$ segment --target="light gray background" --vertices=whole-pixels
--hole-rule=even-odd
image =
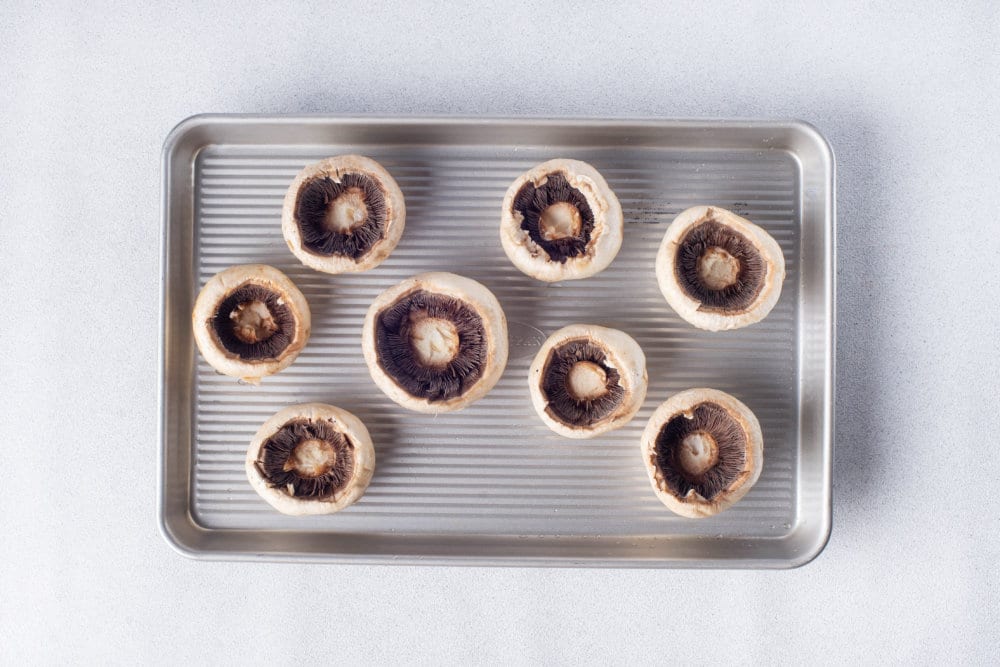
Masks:
[[[941,3],[917,12],[910,1],[858,8],[817,3],[603,7],[601,3],[534,2],[496,9],[430,4],[332,3],[307,4],[123,5],[2,3],[0,23],[0,662],[34,659],[170,662],[288,661],[312,654],[327,661],[619,663],[797,661],[989,662],[998,659],[1000,520],[995,494],[1000,467],[998,381],[1000,198],[1000,11],[989,2]],[[838,153],[839,324],[834,529],[829,546],[813,564],[791,572],[508,570],[202,563],[178,557],[157,533],[155,512],[157,295],[159,287],[159,147],[172,126],[188,115],[207,111],[804,118],[824,131]]]

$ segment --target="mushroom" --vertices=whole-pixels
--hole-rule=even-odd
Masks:
[[[589,438],[624,426],[632,419],[643,403],[647,387],[647,376],[644,353],[636,341],[624,332],[596,325],[573,324],[556,331],[542,345],[529,370],[529,387],[535,412],[549,428],[560,435],[572,438]]]
[[[487,288],[474,280],[451,273],[433,272],[419,275],[399,283],[383,292],[369,308],[363,327],[363,354],[374,382],[390,398],[402,406],[418,412],[439,413],[459,410],[482,397],[496,384],[505,369],[508,353],[507,322],[499,302]]]
[[[387,258],[399,242],[405,225],[405,204],[402,192],[389,172],[373,159],[357,155],[344,155],[323,160],[304,168],[288,188],[282,209],[282,229],[288,247],[303,264],[318,271],[334,274],[365,271],[375,267]]]
[[[192,324],[195,341],[206,360],[220,373],[238,378],[253,384],[259,384],[261,378],[278,372],[291,364],[309,339],[311,322],[310,310],[304,296],[285,274],[271,266],[255,264],[230,267],[213,276],[199,292],[192,315]]]
[[[656,275],[660,289],[669,304],[685,320],[697,327],[712,331],[735,329],[755,323],[766,317],[779,299],[785,274],[784,256],[778,244],[764,229],[729,211],[718,207],[696,206],[681,212],[668,227],[656,257]]]
[[[706,388],[695,388],[678,393],[662,404],[651,417],[643,434],[641,443],[643,460],[652,486],[658,498],[672,511],[682,516],[696,518],[712,516],[728,508],[744,497],[759,478],[763,462],[763,441],[759,423],[753,412],[736,398],[724,392]]]
[[[603,177],[593,166],[579,160],[555,159],[538,165],[518,177],[508,189],[503,202],[500,231],[502,245],[510,261],[525,274],[546,282],[587,278],[604,270],[616,256],[622,243],[623,217],[619,201]]]
[[[245,465],[248,480],[256,492],[276,510],[291,515],[330,514],[341,510],[357,501],[368,487],[375,468],[375,453],[369,433],[362,421],[350,412],[334,406],[318,403],[289,406],[275,414],[260,427],[248,448]]]

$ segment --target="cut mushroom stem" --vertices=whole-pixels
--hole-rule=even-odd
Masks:
[[[759,423],[752,411],[735,397],[717,390],[700,388],[684,391],[672,397],[656,410],[649,421],[642,437],[642,455],[654,492],[667,507],[679,515],[694,518],[712,516],[730,507],[744,496],[759,478],[763,461],[763,441]]]

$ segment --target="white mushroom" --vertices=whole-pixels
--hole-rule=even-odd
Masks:
[[[459,410],[482,397],[493,388],[505,369],[508,353],[507,323],[502,308],[492,292],[476,281],[452,273],[434,272],[422,274],[401,282],[382,293],[369,308],[362,333],[364,357],[374,382],[390,398],[402,406],[418,412],[439,413]]]
[[[603,177],[593,166],[579,160],[555,159],[538,165],[518,177],[508,189],[503,202],[500,231],[502,245],[511,262],[525,274],[546,282],[587,278],[602,271],[612,262],[621,247],[623,231],[623,216],[619,201]]]
[[[303,295],[285,274],[271,266],[256,264],[231,267],[213,276],[199,292],[192,315],[193,333],[197,346],[207,361],[220,373],[258,385],[261,378],[278,372],[292,363],[309,339],[311,327],[310,309]]]
[[[681,212],[668,227],[656,257],[656,276],[661,291],[669,304],[685,320],[697,327],[712,331],[735,329],[755,323],[767,316],[779,299],[785,274],[784,258],[780,246],[763,228],[723,208],[706,206],[696,206]]]
[[[336,513],[360,499],[370,483],[375,467],[375,454],[372,441],[365,425],[352,413],[334,406],[318,403],[289,406],[274,415],[261,426],[250,443],[245,460],[246,475],[254,490],[274,508],[287,515],[308,515]]]
[[[573,324],[556,331],[543,344],[530,367],[528,379],[532,402],[537,414],[550,429],[561,435],[572,438],[589,438],[624,426],[632,419],[643,403],[647,388],[647,376],[644,353],[636,341],[625,332],[595,325]]]
[[[387,258],[397,245],[404,230],[406,213],[403,194],[396,182],[386,169],[370,158],[357,155],[345,155],[326,159],[306,167],[299,173],[286,192],[282,213],[282,231],[288,247],[303,264],[318,271],[334,274],[365,271],[375,267]]]
[[[763,440],[759,423],[755,415],[747,406],[731,395],[714,389],[696,388],[678,393],[662,404],[650,418],[641,440],[642,457],[652,486],[658,498],[674,513],[691,518],[700,518],[714,515],[730,507],[745,496],[759,478],[763,463]]]

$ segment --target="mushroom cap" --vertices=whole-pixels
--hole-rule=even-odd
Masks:
[[[398,244],[405,226],[406,211],[403,193],[392,176],[382,165],[370,158],[358,155],[343,155],[325,159],[303,168],[289,187],[284,198],[282,213],[282,230],[286,243],[293,254],[305,265],[315,270],[332,274],[367,271],[377,266],[389,256]],[[350,257],[336,255],[326,256],[314,253],[304,246],[296,216],[296,209],[300,191],[303,185],[314,178],[327,176],[336,182],[340,182],[340,175],[346,173],[358,173],[366,175],[379,182],[384,189],[386,202],[385,231],[383,238],[373,244],[365,254],[356,260]]]
[[[754,223],[723,208],[712,206],[695,206],[682,211],[669,225],[656,256],[656,275],[660,289],[670,306],[685,320],[696,327],[711,331],[736,329],[758,322],[768,315],[779,299],[785,275],[785,263],[781,248],[771,235]],[[701,302],[687,294],[676,279],[675,268],[678,247],[690,230],[709,220],[714,220],[736,231],[750,241],[763,258],[766,269],[761,290],[752,304],[741,312],[731,314],[702,310]]]
[[[275,509],[287,515],[306,515],[329,514],[342,510],[355,502],[363,495],[371,480],[375,466],[375,452],[368,430],[360,419],[346,410],[330,405],[319,403],[307,403],[284,408],[264,422],[253,438],[247,451],[245,466],[247,477],[254,490]],[[353,451],[354,457],[352,476],[332,499],[299,498],[292,496],[280,488],[271,486],[261,473],[256,465],[262,445],[286,424],[297,419],[312,421],[327,420],[340,432],[346,435],[354,447]]]
[[[525,274],[546,282],[581,279],[594,275],[607,268],[619,252],[623,235],[623,215],[620,203],[602,175],[589,163],[570,159],[553,159],[540,164],[519,176],[508,189],[503,202],[500,231],[502,245],[510,261]],[[528,181],[539,187],[550,173],[563,172],[570,185],[583,194],[594,215],[594,226],[585,255],[566,259],[565,263],[550,260],[546,251],[534,243],[526,231],[520,227],[523,218],[513,207],[515,196]]]
[[[302,293],[286,275],[274,267],[261,264],[232,266],[218,273],[207,282],[198,295],[192,314],[192,324],[195,341],[202,354],[212,367],[222,374],[238,378],[253,384],[259,384],[261,378],[279,372],[291,364],[308,341],[311,330],[311,316],[309,307]],[[244,360],[221,345],[213,325],[214,316],[221,301],[234,289],[247,282],[257,284],[279,293],[295,317],[296,327],[291,343],[276,358],[256,361]]]
[[[691,518],[702,518],[712,516],[730,507],[744,497],[759,478],[763,463],[763,439],[759,423],[755,415],[744,403],[727,393],[709,388],[694,388],[676,394],[658,407],[648,422],[641,441],[642,458],[651,484],[656,495],[670,510],[679,515]],[[721,407],[739,424],[746,436],[745,462],[742,470],[734,481],[710,501],[692,488],[684,497],[678,497],[667,486],[657,460],[656,442],[663,426],[676,416],[691,411],[701,403],[712,403]]]
[[[552,431],[569,438],[580,439],[592,438],[598,435],[624,426],[633,418],[644,402],[648,381],[645,356],[639,344],[630,336],[622,331],[591,324],[572,324],[558,330],[548,337],[536,355],[529,369],[528,381],[532,404],[539,417]],[[600,346],[607,354],[606,363],[620,373],[619,383],[625,391],[624,398],[614,411],[592,426],[566,424],[550,415],[547,409],[548,403],[542,390],[543,373],[552,350],[565,341],[575,339],[588,339]]]
[[[374,382],[388,397],[403,407],[421,413],[436,414],[460,410],[486,395],[500,379],[506,366],[508,355],[508,337],[506,317],[499,302],[490,290],[477,281],[453,273],[443,272],[428,272],[402,281],[384,291],[370,306],[363,325],[362,340],[363,354]],[[442,401],[433,401],[412,395],[399,385],[384,369],[379,361],[376,346],[376,320],[380,312],[405,295],[421,290],[458,299],[477,312],[482,321],[486,343],[486,363],[480,378],[464,394]]]

